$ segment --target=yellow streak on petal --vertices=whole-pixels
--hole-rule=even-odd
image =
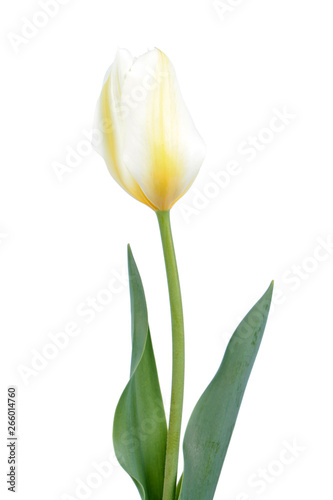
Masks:
[[[153,191],[158,201],[159,210],[166,210],[170,208],[175,201],[175,195],[178,199],[178,193],[180,180],[183,174],[183,168],[180,156],[178,152],[178,124],[177,115],[175,107],[175,97],[173,94],[173,74],[170,70],[168,59],[163,52],[159,51],[160,61],[158,65],[161,77],[161,83],[156,86],[152,102],[152,120],[148,119],[148,135],[150,144],[151,158],[151,171]]]
[[[103,135],[103,139],[107,158],[105,158],[107,164],[112,175],[122,188],[139,201],[147,205],[154,210],[158,208],[149,200],[135,180],[131,177],[131,186],[125,184],[121,171],[121,167],[118,163],[117,156],[117,147],[118,147],[115,135],[115,121],[112,115],[110,92],[111,86],[110,84],[111,72],[103,87],[101,95],[101,107]],[[119,76],[117,72],[117,80],[119,95],[120,94]]]
[[[103,138],[105,149],[106,155],[107,157],[105,158],[108,166],[113,176],[118,183],[125,189],[126,188],[122,181],[120,173],[116,156],[116,149],[117,147],[115,137],[114,122],[112,118],[111,110],[110,93],[110,86],[111,72],[103,87],[100,100],[101,104],[102,125],[103,131]]]

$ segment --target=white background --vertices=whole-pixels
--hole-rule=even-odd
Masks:
[[[0,195],[1,413],[0,424],[1,498],[12,498],[6,490],[6,386],[18,386],[18,500],[60,500],[84,498],[75,492],[77,485],[96,479],[94,464],[108,461],[113,472],[85,496],[89,499],[137,499],[135,486],[114,460],[111,435],[114,409],[128,379],[130,360],[130,327],[128,287],[126,283],[126,244],[130,241],[145,287],[154,346],[167,409],[170,395],[171,348],[168,297],[156,217],[152,211],[128,196],[111,178],[102,159],[90,150],[87,139],[104,74],[114,57],[117,47],[127,47],[136,56],[157,45],[169,56],[175,66],[184,97],[209,152],[193,187],[171,212],[182,287],[186,328],[186,382],[184,426],[195,404],[216,371],[229,338],[238,323],[274,278],[276,285],[275,303],[239,416],[215,498],[219,500],[294,499],[328,498],[332,491],[332,307],[333,239],[332,216],[332,87],[332,6],[330,1],[288,0],[227,0],[215,6],[211,0],[176,0],[63,1],[52,18],[40,14],[42,1],[18,1],[1,3],[1,174]],[[50,335],[68,330],[75,322],[77,334],[39,369],[22,376],[51,343]],[[117,287],[111,302],[89,317],[80,315],[90,297],[101,297],[110,283]],[[75,167],[58,177],[56,164],[66,165],[66,156],[71,148],[84,150]],[[279,132],[267,131],[277,110],[290,116]],[[257,136],[259,149],[244,153],[245,144]],[[224,185],[211,184],[212,171],[224,178]],[[237,171],[226,177],[229,161],[237,161]],[[28,30],[27,20],[43,26]],[[296,443],[294,456],[283,451]]]

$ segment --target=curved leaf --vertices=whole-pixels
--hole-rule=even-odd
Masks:
[[[130,379],[122,394],[116,409],[113,428],[113,440],[115,453],[120,464],[133,480],[143,500],[158,500],[162,498],[167,431],[167,426],[156,366],[148,324],[147,308],[141,279],[131,251],[128,246],[128,262],[130,286],[132,326],[132,354]]]
[[[273,281],[267,291],[251,310],[239,325],[228,344],[223,360],[214,378],[199,400],[192,414],[187,427],[184,439],[184,471],[179,500],[212,500],[213,498],[244,393],[261,341],[265,327],[272,297],[273,287]]]

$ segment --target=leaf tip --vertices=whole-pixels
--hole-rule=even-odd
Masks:
[[[131,248],[130,244],[128,244],[127,247],[127,251],[128,265],[130,266],[131,263],[134,262],[134,258]]]
[[[263,296],[262,299],[265,297],[271,302],[273,294],[274,286],[274,281],[273,279],[270,283],[270,284]]]

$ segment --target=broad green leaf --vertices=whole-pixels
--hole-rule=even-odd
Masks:
[[[273,287],[273,281],[267,291],[251,310],[239,325],[228,344],[223,360],[214,378],[197,403],[190,418],[185,434],[183,447],[184,455],[184,473],[179,500],[212,500],[214,495],[220,474],[245,390],[261,341],[265,327],[272,297]]]
[[[113,428],[113,441],[116,455],[119,462],[124,469],[132,478],[143,500],[160,500],[162,495],[167,432],[167,426],[156,366],[148,324],[147,310],[144,292],[140,276],[131,251],[128,246],[128,260],[130,287],[132,326],[132,354],[130,376],[129,382],[122,394],[116,409]]]

